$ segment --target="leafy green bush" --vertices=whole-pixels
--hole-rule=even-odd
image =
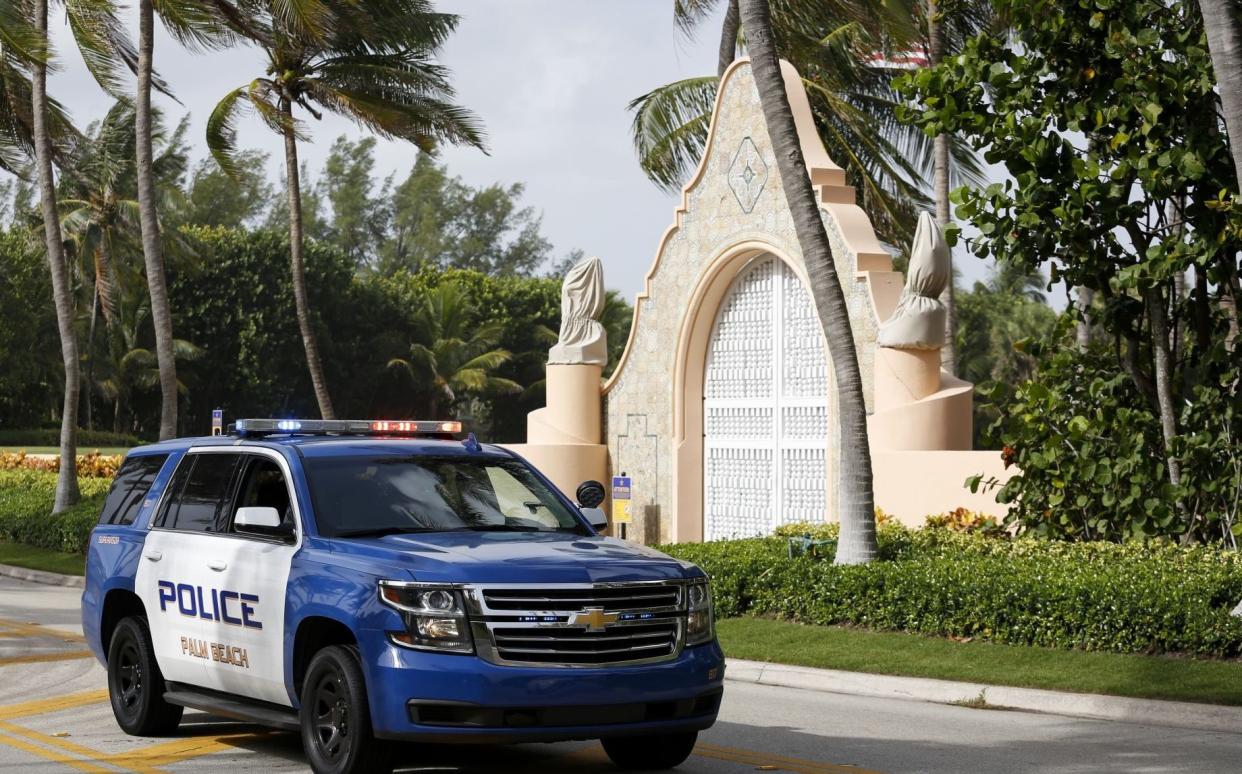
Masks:
[[[85,553],[90,532],[96,523],[111,480],[103,478],[79,478],[82,495],[82,502],[56,517],[51,515],[57,477],[55,473],[30,470],[2,470],[0,474],[0,540],[25,544],[59,551]]]
[[[59,447],[59,428],[41,428],[22,430],[0,430],[0,446],[15,447]],[[95,448],[115,447],[128,448],[140,445],[141,441],[132,435],[96,430],[78,429],[78,446],[80,451],[88,451]]]
[[[769,616],[819,625],[854,625],[943,636],[974,637],[1003,643],[1133,653],[1181,653],[1227,657],[1242,657],[1242,621],[1229,613],[1242,597],[1242,554],[1210,547],[1183,548],[1167,543],[1057,542],[1032,538],[1002,539],[933,528],[913,530],[890,524],[879,531],[881,561],[861,566],[839,567],[831,564],[835,525],[817,527],[809,533],[830,543],[818,556],[789,557],[787,536],[807,534],[804,526],[783,527],[784,536],[664,547],[672,555],[697,563],[712,576],[718,616]]]

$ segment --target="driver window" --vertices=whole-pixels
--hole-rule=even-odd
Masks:
[[[546,527],[556,529],[559,525],[557,519],[535,495],[506,469],[496,464],[486,468],[496,499],[499,511],[509,518],[536,522]]]
[[[234,509],[233,517],[239,507],[268,507],[276,509],[281,517],[281,529],[289,529],[293,527],[293,511],[288,487],[281,468],[276,461],[266,457],[253,456],[249,458],[242,479]],[[234,534],[238,533],[230,518],[229,532]]]

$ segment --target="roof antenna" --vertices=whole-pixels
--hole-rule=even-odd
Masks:
[[[482,450],[480,445],[474,433],[470,432],[467,437],[462,443],[466,450],[471,453],[476,453]]]

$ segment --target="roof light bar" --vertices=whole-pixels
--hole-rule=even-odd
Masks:
[[[411,420],[314,420],[249,418],[236,420],[234,427],[238,435],[262,435],[285,434],[318,435],[336,434],[343,435],[401,436],[457,434],[462,431],[462,423],[457,421]]]

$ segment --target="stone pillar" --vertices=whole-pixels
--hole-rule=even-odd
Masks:
[[[602,370],[607,358],[606,332],[597,320],[603,311],[604,293],[601,264],[598,258],[590,258],[571,268],[562,285],[562,316],[559,340],[549,353],[545,382],[546,406],[527,415],[527,443],[507,446],[525,458],[572,498],[579,484],[587,480],[597,480],[607,485],[607,448],[602,442]]]

